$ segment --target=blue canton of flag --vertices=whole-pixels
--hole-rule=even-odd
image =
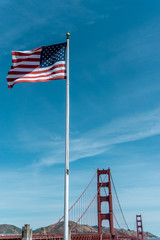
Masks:
[[[55,63],[59,61],[65,61],[65,52],[66,44],[55,44],[57,45],[46,46],[48,47],[43,47],[40,61],[40,67],[48,67]]]
[[[8,73],[7,78],[8,88],[12,88],[14,84],[21,82],[38,82],[42,81],[43,82],[53,80],[62,79],[66,79],[66,72],[65,55],[67,42],[63,43],[44,47],[40,47],[36,49],[29,51],[12,51],[12,65],[10,70]]]

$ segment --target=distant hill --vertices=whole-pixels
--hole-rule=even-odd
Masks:
[[[133,230],[118,229],[115,228],[115,230],[114,228],[115,234],[119,234],[120,235],[121,234],[122,235],[137,236],[137,232]],[[148,232],[144,232],[144,236],[145,238],[150,237],[156,237],[156,236]],[[109,228],[102,228],[102,232],[105,233],[109,233]]]
[[[73,229],[74,234],[75,233],[79,233],[82,232],[82,228],[83,230],[83,232],[88,233],[94,232],[98,232],[97,229],[88,225],[82,225],[84,226],[78,225]],[[63,229],[64,229],[63,227],[64,223],[62,222],[59,223],[48,233],[53,234],[63,234]],[[32,232],[35,234],[41,233],[41,229],[43,228],[39,228],[35,230]],[[76,222],[70,221],[69,224],[69,228],[71,228],[75,223]],[[53,226],[55,225],[53,224],[54,225],[50,225],[46,227],[45,228],[46,232]]]
[[[22,232],[21,228],[19,228],[13,225],[5,224],[0,224],[0,234],[21,234]]]
[[[0,235],[3,234],[22,234],[22,229],[13,225],[5,224],[0,224]],[[75,233],[79,233],[83,231],[83,232],[88,233],[97,233],[98,231],[98,227],[96,226],[82,225],[78,225],[74,228],[73,232]],[[48,233],[52,234],[63,234],[63,222],[60,222]],[[120,234],[132,236],[136,236],[136,231],[130,230],[119,229],[115,229],[115,234]],[[152,238],[156,237],[156,236],[148,232],[144,232],[145,237],[148,237]],[[38,229],[33,230],[33,234],[40,234],[42,228],[38,228]],[[109,234],[109,228],[103,227],[102,228],[102,232],[107,234],[108,232]],[[43,228],[46,232],[55,224],[44,227]],[[69,224],[69,228],[71,228],[75,223],[76,222],[70,221]]]
[[[83,231],[83,232],[88,233],[97,233],[98,231],[98,226],[96,226],[82,225],[82,226],[77,224],[77,225],[73,230],[74,233],[79,233]],[[136,236],[137,234],[137,232],[132,230],[118,229],[115,228],[115,234],[120,234],[132,236]],[[52,234],[63,234],[63,222],[60,222],[48,233]],[[144,236],[147,237],[156,237],[156,236],[148,232],[144,232]],[[108,234],[109,232],[109,228],[105,227],[102,227],[102,233],[104,233]],[[35,234],[41,233],[41,228],[39,228],[35,230],[32,232]],[[69,228],[71,228],[75,223],[76,222],[70,221],[69,224]],[[50,225],[46,227],[45,228],[46,232],[53,226],[55,225],[53,224],[54,225]]]

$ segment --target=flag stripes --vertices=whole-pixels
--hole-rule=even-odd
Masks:
[[[8,88],[12,88],[14,84],[21,82],[37,82],[42,81],[42,82],[59,79],[66,79],[66,70],[65,57],[64,59],[65,54],[65,50],[66,42],[64,46],[64,44],[62,44],[63,49],[62,50],[60,44],[47,47],[42,47],[29,51],[12,51],[12,65],[10,71],[9,71],[7,76]],[[51,48],[51,51],[48,55],[48,48]],[[47,48],[47,51],[44,49]],[[43,57],[42,59],[42,55],[43,53]]]

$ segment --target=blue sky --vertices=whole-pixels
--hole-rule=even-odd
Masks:
[[[111,168],[112,174],[123,210],[130,228],[134,230],[136,214],[142,214],[144,230],[160,235],[160,138],[160,47],[160,2],[149,0],[93,0],[74,0],[49,1],[35,0],[21,1],[1,0],[0,5],[1,20],[0,25],[1,30],[0,45],[1,51],[0,64],[1,68],[0,83],[0,106],[1,110],[0,125],[0,223],[14,224],[20,227],[26,223],[30,223],[32,228],[45,226],[56,222],[63,213],[64,142],[65,134],[65,80],[42,83],[20,83],[8,90],[6,77],[11,65],[11,50],[30,50],[35,48],[65,41],[67,32],[71,33],[70,42],[70,204],[76,199],[90,180],[97,168]]]

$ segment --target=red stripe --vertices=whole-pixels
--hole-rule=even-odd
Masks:
[[[8,73],[9,76],[11,73],[11,75],[15,74],[19,75],[17,74],[26,74],[31,73],[32,74],[45,73],[54,69],[61,67],[65,67],[65,64],[58,64],[60,65],[56,65],[49,69],[40,71],[33,71],[35,72],[31,71],[25,72],[18,71],[14,71],[10,70]],[[31,66],[33,65],[31,65],[30,68],[33,68]],[[40,68],[39,66],[38,69]],[[12,69],[14,69],[13,67]],[[41,69],[43,69],[42,67]]]
[[[8,85],[8,87],[9,89],[13,87],[14,84],[15,86],[16,83],[23,82],[45,82],[53,80],[64,79],[66,79],[66,76],[62,77],[58,77],[52,78],[48,80],[49,79],[45,80],[35,80],[31,81],[21,80],[14,83],[13,84],[13,85]]]
[[[20,68],[34,68],[32,69],[36,68],[40,68],[40,65],[18,65],[16,66],[11,66],[11,69]]]
[[[59,70],[61,71],[57,71],[53,73],[49,74],[48,74],[37,76],[28,77],[26,73],[26,76],[22,77],[24,76],[20,77],[18,77],[18,76],[14,78],[8,78],[7,76],[7,81],[10,82],[11,82],[19,78],[26,79],[32,79],[37,78],[48,77],[54,75],[58,73],[66,73],[66,71],[64,70]]]
[[[24,58],[22,59],[12,59],[12,63],[16,63],[26,61],[32,62],[36,61],[40,61],[40,58]]]

